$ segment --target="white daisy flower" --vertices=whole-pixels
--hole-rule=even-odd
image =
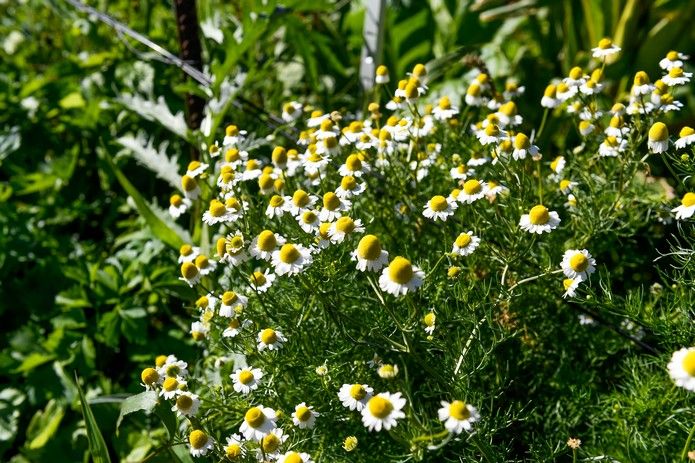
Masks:
[[[566,159],[562,156],[558,156],[550,163],[550,167],[552,171],[556,174],[561,174],[564,169],[566,165]]]
[[[532,233],[542,234],[543,233],[549,233],[557,227],[561,221],[556,211],[549,211],[545,206],[537,205],[532,208],[528,214],[522,215],[519,224],[522,230]]]
[[[170,197],[170,205],[168,211],[172,218],[176,219],[186,212],[191,205],[191,201],[187,198],[182,198],[179,194],[175,194]]]
[[[627,140],[613,136],[607,136],[604,140],[599,147],[599,155],[602,157],[617,157],[621,153],[625,151],[627,147]]]
[[[653,91],[654,87],[650,82],[649,76],[646,72],[642,71],[638,71],[635,75],[633,81],[633,85],[631,89],[631,95],[638,98],[642,95],[648,95]]]
[[[343,406],[351,410],[356,410],[359,412],[363,410],[367,403],[372,398],[373,388],[365,384],[343,384],[338,393],[338,396],[341,401]]]
[[[307,127],[316,127],[320,125],[323,121],[330,118],[330,114],[328,113],[323,114],[320,110],[316,110],[311,113],[310,117],[307,121]]]
[[[173,355],[168,355],[162,365],[156,369],[161,378],[170,377],[176,378],[178,377],[185,378],[188,374],[187,366],[188,366],[187,362],[177,359],[177,357]]]
[[[189,435],[189,448],[190,452],[193,457],[198,457],[206,455],[209,451],[214,449],[214,440],[203,431],[198,429],[192,431]]]
[[[456,254],[460,256],[465,256],[469,255],[479,246],[480,242],[480,238],[472,234],[472,231],[467,231],[469,232],[462,233],[457,237],[453,245],[452,254]]]
[[[694,215],[695,211],[695,193],[689,192],[684,194],[681,200],[681,205],[671,210],[676,213],[676,219],[680,220],[684,220],[688,219]]]
[[[289,123],[294,121],[298,119],[302,115],[302,111],[303,107],[300,103],[295,101],[291,101],[283,105],[282,112],[281,116],[284,121]]]
[[[553,84],[549,84],[544,91],[544,95],[541,100],[541,106],[550,109],[554,108],[559,105],[560,102],[558,98],[556,98],[557,86]]]
[[[300,189],[295,191],[292,197],[286,197],[285,204],[289,213],[296,217],[305,211],[310,210],[318,200],[317,196],[310,195],[303,190]]]
[[[477,133],[477,137],[482,145],[495,144],[499,142],[502,137],[506,135],[506,132],[500,130],[498,126],[494,124],[489,124],[482,130]]]
[[[248,394],[252,391],[258,389],[260,383],[260,379],[264,376],[262,370],[258,368],[245,367],[238,369],[233,373],[229,375],[233,382],[233,387],[236,392],[243,394]]]
[[[575,96],[578,92],[578,86],[571,86],[564,82],[560,82],[556,88],[556,96],[560,103],[568,100]]]
[[[443,96],[439,101],[436,107],[433,108],[432,112],[433,116],[436,120],[443,121],[450,119],[459,113],[459,109],[455,106],[452,105],[450,100],[448,96]]]
[[[195,415],[198,411],[200,404],[199,396],[191,393],[187,391],[182,391],[178,396],[174,405],[171,410],[176,412],[180,416],[191,416]]]
[[[323,197],[323,206],[320,210],[319,215],[319,220],[322,222],[331,222],[339,218],[343,212],[348,211],[351,205],[349,200],[339,198],[334,192],[326,192]]]
[[[233,291],[225,291],[221,297],[221,305],[219,311],[220,316],[228,318],[234,316],[238,308],[243,309],[248,304],[248,299],[244,296]]]
[[[262,405],[252,407],[245,413],[244,420],[240,427],[240,432],[247,440],[251,440],[259,442],[276,428],[276,424],[277,414],[273,409]]]
[[[505,89],[503,93],[503,97],[507,100],[521,96],[525,91],[525,86],[519,86],[517,81],[512,80],[508,80],[505,84]]]
[[[578,320],[580,325],[592,325],[596,324],[595,320],[591,317],[585,314],[579,314],[578,316]]]
[[[487,183],[474,179],[470,179],[465,182],[462,189],[458,195],[457,200],[462,203],[470,204],[482,198],[486,195],[488,191],[488,187]]]
[[[604,38],[599,41],[598,46],[592,49],[592,56],[596,58],[604,58],[610,56],[619,52],[622,49],[616,45],[608,38]]]
[[[225,136],[223,140],[223,146],[233,146],[237,145],[244,140],[247,131],[241,130],[235,125],[228,125],[225,129]]]
[[[193,262],[184,262],[181,266],[180,270],[182,276],[178,279],[184,281],[191,287],[192,287],[200,281],[201,277],[200,271]]]
[[[648,134],[648,147],[652,153],[661,153],[668,150],[669,142],[669,134],[667,126],[661,122],[656,122],[650,127]]]
[[[574,66],[570,71],[568,77],[564,78],[562,81],[570,87],[577,87],[581,86],[581,84],[585,82],[588,76],[585,76],[582,69],[578,66]]]
[[[202,163],[198,161],[193,161],[189,163],[189,164],[185,175],[194,178],[199,176],[209,167],[208,164]]]
[[[345,163],[339,167],[339,174],[344,177],[349,176],[358,178],[367,173],[370,172],[371,168],[369,164],[363,161],[361,157],[357,154],[350,154],[346,159]]]
[[[330,225],[328,232],[330,239],[333,243],[341,243],[349,235],[359,233],[363,233],[365,229],[360,219],[354,220],[346,215],[338,219]]]
[[[194,263],[198,270],[201,276],[204,276],[213,273],[217,265],[215,261],[210,260],[206,255],[200,255],[195,258]]]
[[[268,218],[281,217],[286,211],[285,198],[279,195],[272,196],[266,209],[265,214]]]
[[[608,127],[603,132],[608,136],[612,136],[618,138],[623,138],[630,133],[630,129],[625,124],[623,118],[620,116],[612,116],[612,118],[610,119]]]
[[[689,348],[683,348],[673,353],[672,357],[668,365],[669,374],[677,386],[684,388],[690,391],[695,391],[695,347],[691,347]]]
[[[263,461],[263,457],[265,456],[266,460],[275,460],[279,457],[281,446],[288,440],[289,436],[280,428],[275,428],[260,440],[260,445],[257,451],[257,456],[259,461]]]
[[[202,221],[210,226],[220,223],[231,222],[237,219],[237,215],[233,212],[228,210],[222,202],[216,199],[212,199],[210,203],[209,208],[203,215]]]
[[[454,212],[458,207],[455,201],[440,195],[436,195],[430,199],[424,207],[423,216],[430,219],[436,220],[446,221],[448,217],[453,216]]]
[[[204,340],[207,336],[210,330],[210,328],[208,324],[204,322],[200,321],[196,321],[191,323],[190,333],[195,341],[200,341]],[[212,312],[209,313],[212,314]]]
[[[319,413],[314,411],[312,406],[307,406],[304,401],[295,407],[295,411],[292,413],[293,423],[301,429],[310,429],[314,427],[316,419],[316,417],[320,415]]]
[[[406,416],[402,409],[406,404],[406,400],[402,398],[400,393],[391,393],[385,392],[372,397],[362,410],[362,420],[364,425],[371,431],[389,430],[393,427],[397,427],[397,420]]]
[[[383,271],[379,279],[380,288],[384,291],[395,296],[404,295],[409,291],[413,291],[420,287],[424,281],[425,274],[419,267],[413,266],[409,260],[397,255]]]
[[[512,155],[515,160],[525,159],[528,153],[534,159],[538,156],[539,150],[537,146],[531,144],[530,139],[526,135],[522,133],[517,133],[513,138],[513,143],[514,149]]]
[[[672,67],[669,71],[667,75],[663,76],[661,79],[666,85],[670,86],[683,85],[689,82],[691,77],[692,77],[692,73],[684,72],[682,68],[678,67]]]
[[[173,399],[184,391],[186,387],[187,383],[183,378],[179,377],[167,377],[162,383],[162,389],[158,394],[166,399]]]
[[[296,217],[297,222],[304,232],[312,234],[312,233],[316,233],[320,225],[320,220],[319,220],[317,211],[307,210]]]
[[[226,337],[235,337],[243,330],[248,327],[252,325],[251,320],[245,320],[241,321],[236,317],[229,320],[227,328],[226,327],[221,336]]]
[[[251,275],[250,280],[250,285],[252,289],[260,293],[266,292],[274,282],[277,277],[267,269],[264,272],[256,271]]]
[[[314,463],[309,454],[303,452],[299,453],[294,451],[290,451],[278,457],[277,463]]]
[[[583,281],[579,278],[565,278],[563,281],[563,287],[565,291],[562,298],[572,297],[576,297],[576,291],[579,285]]]
[[[580,93],[587,95],[595,95],[599,93],[603,90],[603,84],[596,81],[592,79],[587,79],[580,87]]]
[[[279,331],[267,328],[259,332],[257,336],[257,340],[258,344],[257,346],[259,353],[267,349],[271,351],[280,349],[287,340],[285,336]]]
[[[438,416],[440,421],[444,422],[445,427],[451,434],[461,434],[464,430],[468,432],[472,431],[472,424],[479,420],[480,416],[476,408],[459,400],[455,400],[450,403],[445,401],[441,401],[442,408],[438,409]]]
[[[389,78],[388,69],[387,67],[383,65],[379,65],[376,70],[375,73],[375,83],[378,84],[384,84],[388,83],[390,79]]]
[[[487,190],[486,197],[491,203],[495,199],[498,194],[503,194],[509,191],[507,187],[494,181],[487,182]]]
[[[254,159],[249,159],[246,163],[245,169],[241,175],[241,179],[244,181],[256,180],[263,174],[262,167],[258,160]]]
[[[662,69],[667,70],[674,68],[683,68],[683,60],[688,60],[689,56],[679,52],[675,51],[670,51],[666,56],[666,57],[659,61],[659,65]]]
[[[382,249],[381,245],[377,237],[374,235],[369,234],[364,236],[360,241],[356,250],[351,253],[352,260],[357,262],[357,269],[363,272],[368,270],[376,272],[380,270],[388,264],[388,252]]]
[[[455,180],[465,180],[469,175],[473,173],[473,170],[468,169],[466,165],[461,164],[456,167],[451,168],[449,172],[451,177]]]
[[[242,438],[239,434],[233,434],[226,438],[226,444],[223,449],[227,458],[231,460],[234,460],[244,456],[246,451]]]
[[[466,164],[474,167],[483,165],[489,162],[490,158],[486,156],[482,153],[475,151],[471,155],[471,157]],[[469,176],[473,173],[469,171]]]
[[[285,238],[280,235],[269,230],[264,230],[256,237],[252,241],[249,247],[249,251],[250,255],[258,259],[270,261],[274,252],[281,246],[285,244]]]
[[[432,335],[436,327],[436,315],[434,311],[434,308],[430,308],[430,311],[423,317],[422,321],[425,326],[424,330],[428,335]]]
[[[500,106],[497,112],[494,113],[498,120],[501,127],[514,127],[519,125],[523,122],[523,118],[518,114],[518,109],[516,105],[513,101],[508,101]]]
[[[587,280],[591,274],[595,272],[596,261],[586,249],[579,250],[572,249],[565,251],[561,264],[562,271],[568,278],[575,279],[577,278],[583,281]]]
[[[353,197],[358,196],[364,192],[366,188],[365,183],[357,182],[356,178],[352,176],[346,176],[341,179],[341,183],[335,192],[338,197],[342,199],[349,199]]]
[[[285,275],[291,275],[300,273],[304,268],[311,264],[312,258],[310,250],[300,244],[283,244],[281,248],[273,252],[272,257],[272,264],[275,269],[275,273],[280,276]]]

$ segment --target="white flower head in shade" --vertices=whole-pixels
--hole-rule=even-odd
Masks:
[[[583,281],[587,280],[591,274],[595,272],[596,261],[586,249],[579,250],[575,249],[570,249],[564,253],[561,265],[563,272],[568,278],[575,279],[577,278]]]
[[[436,221],[438,220],[445,221],[453,215],[458,206],[454,200],[440,195],[436,195],[431,198],[423,208],[423,216]]]
[[[479,245],[481,240],[478,236],[473,235],[472,231],[467,231],[469,232],[460,233],[456,239],[453,245],[452,253],[461,256],[466,256],[472,253]]]
[[[397,427],[397,420],[405,417],[405,413],[401,410],[406,406],[406,400],[402,398],[400,393],[391,393],[385,392],[373,396],[362,410],[362,420],[364,425],[371,431],[389,430],[393,427]]]
[[[182,391],[176,399],[175,405],[172,407],[172,411],[174,411],[181,416],[191,416],[195,415],[198,411],[200,405],[200,401],[198,395],[191,393],[187,391]]]
[[[175,194],[170,197],[170,204],[168,210],[169,214],[175,219],[179,218],[183,214],[184,214],[192,204],[189,198],[182,197],[177,194]]]
[[[563,281],[563,287],[565,291],[562,298],[572,297],[576,297],[576,291],[579,285],[583,281],[579,278],[565,278]]]
[[[248,440],[259,441],[272,432],[276,427],[276,422],[277,416],[275,411],[271,408],[259,405],[249,408],[244,416],[244,420],[240,427],[240,432]]]
[[[274,282],[277,277],[267,269],[264,272],[256,271],[250,276],[250,285],[252,289],[260,293],[266,292]]]
[[[470,433],[473,424],[481,418],[476,408],[459,400],[455,400],[452,402],[441,401],[442,408],[438,409],[438,414],[439,420],[443,422],[447,430],[453,434],[459,434],[464,430]]]
[[[361,411],[366,405],[371,398],[373,393],[373,388],[365,384],[343,384],[338,393],[338,396],[344,407],[354,410]]]
[[[695,347],[691,347],[689,348],[683,348],[673,353],[672,357],[668,365],[669,374],[677,386],[682,387],[690,391],[695,391]]]
[[[314,463],[309,454],[304,452],[288,451],[278,457],[277,463]]]
[[[599,41],[598,46],[592,49],[592,56],[596,58],[604,58],[620,52],[621,48],[613,43],[611,39],[607,38],[604,38]]]
[[[313,428],[316,420],[316,417],[320,415],[319,413],[314,411],[312,406],[307,406],[306,403],[302,402],[295,407],[295,410],[292,414],[293,423],[301,429],[309,429]]]
[[[684,72],[682,68],[678,67],[673,67],[667,72],[669,73],[661,78],[661,79],[666,85],[670,86],[683,85],[688,83],[692,77],[692,73]]]
[[[214,440],[203,431],[198,429],[192,431],[189,435],[189,448],[190,452],[193,457],[198,457],[206,455],[209,451],[214,449]]]
[[[561,221],[556,211],[549,211],[544,205],[536,205],[526,214],[522,215],[519,224],[522,229],[530,233],[542,234],[543,233],[549,233],[557,227]]]
[[[363,272],[368,270],[376,272],[380,270],[388,264],[388,252],[382,249],[379,239],[374,235],[365,235],[360,241],[357,248],[351,254],[352,260],[357,262],[357,269]]]
[[[383,271],[379,279],[380,288],[384,291],[395,296],[399,296],[404,295],[410,291],[414,291],[422,285],[424,281],[425,274],[419,267],[413,266],[409,260],[397,255]]]
[[[683,68],[683,60],[688,60],[689,56],[679,52],[673,50],[668,52],[666,56],[659,62],[659,66],[663,69],[668,71],[672,68]]]
[[[233,434],[226,438],[226,444],[223,449],[227,458],[233,460],[243,457],[246,453],[246,449],[241,436],[238,434]]]
[[[684,126],[679,133],[679,137],[675,143],[675,148],[682,149],[694,143],[695,143],[695,130],[688,126]]]
[[[695,212],[695,193],[691,192],[686,192],[681,200],[681,205],[676,207],[671,210],[676,213],[676,219],[681,220],[689,219]]]
[[[258,347],[259,353],[265,350],[269,350],[271,351],[275,350],[280,349],[287,340],[281,332],[270,328],[266,328],[259,332],[257,336]]]

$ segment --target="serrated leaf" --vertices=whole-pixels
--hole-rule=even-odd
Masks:
[[[120,412],[116,424],[116,431],[118,435],[119,428],[124,416],[135,412],[143,410],[150,413],[157,405],[157,393],[154,391],[144,391],[144,392],[128,397],[121,403]]]
[[[111,462],[109,454],[103,437],[89,405],[85,397],[79,381],[79,378],[75,372],[75,381],[79,396],[89,444],[89,450],[94,463],[109,463]]]

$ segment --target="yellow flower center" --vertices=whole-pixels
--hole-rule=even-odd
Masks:
[[[326,223],[321,223],[319,227],[319,234],[320,238],[325,240],[329,238],[328,232],[331,226],[331,222],[324,222]]]
[[[634,85],[639,86],[649,83],[649,78],[646,72],[642,71],[638,71],[635,75],[633,81]]]
[[[551,98],[554,98],[556,94],[556,86],[552,84],[551,84],[547,86],[544,92],[544,96]]]
[[[201,166],[201,163],[198,161],[193,161],[191,162],[190,162],[187,168],[188,171],[193,171],[197,169]]]
[[[481,88],[479,84],[475,82],[471,83],[467,90],[467,95],[469,95],[473,97],[475,97],[479,96],[481,92]]]
[[[669,70],[669,76],[673,78],[675,78],[683,76],[683,72],[682,68],[678,67],[674,67]]]
[[[229,197],[225,202],[225,206],[230,209],[235,209],[233,210],[239,211],[242,207],[240,202],[235,198],[233,197]]]
[[[181,196],[175,194],[170,197],[170,205],[177,207],[181,206],[183,202],[183,200]]]
[[[479,181],[475,179],[471,179],[471,180],[466,181],[463,186],[463,191],[468,195],[473,195],[477,194],[482,190],[482,186],[480,182]]]
[[[436,317],[436,316],[433,312],[429,312],[424,316],[423,321],[426,326],[431,327],[435,325]]]
[[[499,112],[509,117],[516,115],[517,111],[517,107],[515,103],[513,101],[509,101],[503,105],[499,108]]]
[[[302,221],[306,224],[310,224],[314,223],[317,219],[317,217],[315,213],[311,211],[307,211],[303,213],[302,217]]]
[[[683,368],[690,377],[695,377],[695,349],[687,352],[683,359],[682,364]]]
[[[208,297],[204,296],[201,296],[196,302],[196,306],[199,308],[205,308],[209,305],[209,301]]]
[[[358,155],[354,154],[350,154],[347,158],[345,162],[346,167],[351,171],[360,171],[362,168],[362,162]]]
[[[226,136],[230,136],[230,137],[238,135],[239,131],[238,127],[235,125],[228,125],[225,130],[225,132]]]
[[[230,320],[228,326],[232,329],[238,329],[241,325],[240,321],[236,318],[234,318]]]
[[[303,463],[303,460],[300,455],[296,452],[290,452],[285,455],[284,462],[287,463]]]
[[[146,368],[142,371],[141,376],[141,380],[142,380],[144,384],[149,385],[153,384],[159,380],[159,375],[155,369],[153,368]]]
[[[614,136],[607,136],[605,140],[606,145],[610,147],[614,147],[618,146],[618,142],[616,137]]]
[[[353,232],[356,226],[353,220],[349,217],[340,217],[336,222],[336,229],[346,234]]]
[[[323,204],[326,209],[330,211],[336,210],[340,205],[340,200],[335,193],[331,192],[326,192],[323,197]]]
[[[259,407],[251,407],[245,414],[244,420],[252,427],[256,428],[260,427],[265,421],[265,416],[262,411]]]
[[[261,340],[264,344],[269,345],[276,343],[278,339],[277,334],[273,329],[267,328],[261,332]]]
[[[571,185],[571,181],[566,179],[564,179],[560,181],[560,185],[559,185],[561,190],[565,190],[569,188]]]
[[[187,175],[184,175],[181,179],[181,181],[182,187],[185,192],[190,192],[196,189],[197,187],[197,183],[195,179],[194,178]]]
[[[485,73],[480,73],[476,78],[477,81],[482,84],[486,84],[489,80],[489,76]]]
[[[301,256],[299,251],[295,245],[289,243],[282,246],[279,255],[280,260],[284,263],[289,264],[296,262]]]
[[[357,185],[357,183],[354,177],[352,176],[347,176],[342,178],[341,183],[341,187],[343,190],[350,191],[356,189]]]
[[[370,412],[373,416],[378,418],[383,419],[387,417],[393,411],[393,406],[391,402],[385,398],[380,396],[375,396],[370,399],[367,405]]]
[[[181,410],[188,410],[192,407],[193,403],[193,401],[191,397],[187,395],[181,395],[177,398],[176,402],[176,406]]]
[[[577,66],[575,66],[570,70],[569,77],[574,80],[578,80],[583,76],[583,72],[581,68]]]
[[[208,441],[208,437],[206,433],[200,430],[195,430],[190,433],[189,437],[189,441],[192,448],[196,449],[200,449],[204,447]]]
[[[284,200],[282,196],[277,195],[273,195],[275,196],[272,196],[269,203],[271,207],[276,208],[281,206],[284,204]]]
[[[336,137],[330,136],[332,137],[325,138],[323,141],[324,146],[329,149],[332,149],[338,146],[338,141]]]
[[[563,158],[562,156],[558,156],[551,162],[550,166],[553,171],[556,171],[560,162],[564,159]]]
[[[531,224],[536,225],[542,225],[547,223],[550,219],[549,211],[546,207],[541,205],[537,205],[532,208],[529,213],[529,219]]]
[[[238,297],[235,292],[231,291],[226,291],[222,296],[222,303],[225,305],[229,306],[238,300]]]
[[[251,282],[256,286],[260,287],[265,285],[267,281],[265,274],[259,271],[255,271],[251,276]]]
[[[254,380],[254,376],[252,372],[247,370],[242,370],[239,375],[239,380],[242,384],[247,385],[253,382]]]
[[[166,362],[167,360],[167,356],[165,355],[158,355],[155,360],[155,364],[158,368],[163,366]]]
[[[361,400],[366,396],[367,392],[363,386],[359,384],[353,384],[350,388],[349,392],[351,397],[356,400]]]
[[[426,67],[423,64],[419,63],[414,66],[413,71],[413,75],[419,77],[425,76],[427,73]]]
[[[531,146],[529,138],[525,134],[521,133],[518,133],[515,138],[514,141],[514,147],[517,149],[527,149]]]
[[[489,136],[494,137],[499,135],[499,131],[498,127],[494,124],[489,124],[485,129],[485,134]]]
[[[598,46],[601,49],[607,49],[611,48],[612,44],[612,43],[611,39],[608,38],[604,38],[599,41]]]
[[[259,169],[259,165],[257,161],[253,159],[251,159],[247,161],[246,167],[246,171],[250,171]]]
[[[233,443],[228,445],[225,449],[225,453],[228,458],[233,459],[238,458],[241,454],[241,449],[240,445],[236,443]]]
[[[209,210],[210,214],[214,217],[222,217],[226,212],[226,208],[224,204],[218,200],[214,199],[210,202]]]
[[[664,123],[660,122],[655,122],[652,126],[649,131],[648,136],[650,140],[655,141],[662,141],[667,140],[669,135],[667,127]]]
[[[382,65],[381,65],[377,67],[376,71],[376,75],[381,76],[385,76],[388,74],[388,70],[386,66]]]
[[[448,203],[445,197],[440,195],[436,195],[430,199],[429,204],[430,208],[434,211],[439,212],[445,211],[448,207]]]
[[[261,445],[264,451],[268,453],[272,453],[276,451],[279,447],[281,443],[280,439],[276,435],[272,433],[263,437]]]
[[[365,235],[360,241],[358,245],[357,251],[357,255],[362,259],[372,261],[377,259],[380,257],[382,249],[379,241],[377,237],[373,235]]]
[[[569,263],[571,268],[576,272],[583,272],[587,269],[589,265],[589,261],[587,257],[581,253],[575,253],[570,259]]]
[[[194,262],[196,267],[200,269],[206,269],[209,265],[209,261],[207,257],[203,255],[197,256]]]
[[[176,378],[170,377],[165,379],[162,386],[165,391],[170,392],[175,391],[178,387],[179,384]]]
[[[666,58],[670,61],[676,61],[678,58],[678,52],[672,50],[667,53]]]
[[[557,93],[566,93],[568,90],[569,92],[569,87],[566,83],[562,82],[557,85],[556,90]]]
[[[243,237],[239,235],[235,235],[229,240],[228,247],[229,248],[233,249],[231,250],[238,249],[242,247],[243,247],[244,243]]]
[[[568,278],[563,280],[563,286],[565,290],[568,290],[570,287],[574,282],[574,280]]]
[[[391,280],[399,284],[405,284],[411,281],[414,273],[411,263],[408,259],[400,256],[396,256],[390,264],[388,268],[389,276]]]
[[[298,420],[303,422],[307,421],[312,417],[312,413],[310,409],[309,408],[305,406],[301,406],[296,410],[295,414]]]
[[[472,238],[469,234],[465,233],[461,233],[457,238],[455,241],[456,246],[460,248],[464,248],[468,246],[472,240]]]
[[[268,252],[272,251],[276,248],[277,244],[277,240],[274,233],[269,230],[264,230],[259,234],[257,242],[258,248],[263,251]]]
[[[412,81],[409,81],[405,88],[405,95],[407,99],[413,99],[418,97],[419,95],[417,83]]]
[[[695,206],[695,193],[689,192],[683,196],[683,197],[681,201],[682,205],[686,207],[690,207]]]
[[[188,280],[191,280],[197,276],[199,272],[195,264],[190,262],[184,262],[181,267],[181,271],[182,277]]]
[[[235,148],[229,148],[225,153],[225,161],[228,162],[233,162],[237,161],[241,159],[240,157],[239,150]]]
[[[304,191],[302,190],[297,190],[293,195],[293,196],[292,200],[294,205],[298,207],[303,207],[307,205],[310,201],[309,195]]]
[[[273,188],[274,184],[274,180],[271,176],[267,174],[264,174],[259,177],[258,184],[260,189],[263,190],[268,190]]]
[[[445,110],[447,110],[451,108],[451,102],[448,96],[445,96],[441,98],[439,102],[439,108]]]
[[[455,400],[450,404],[449,408],[449,412],[450,416],[457,420],[465,420],[470,418],[470,412],[466,405],[463,401]]]

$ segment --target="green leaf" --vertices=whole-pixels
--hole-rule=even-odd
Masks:
[[[167,430],[170,440],[174,439],[177,429],[177,421],[175,413],[170,409],[172,408],[168,406],[168,402],[164,402],[159,404],[160,405],[155,408],[155,412],[162,422]]]
[[[122,402],[119,416],[116,423],[116,429],[117,435],[121,423],[124,416],[128,414],[143,410],[147,412],[151,412],[157,404],[157,393],[154,391],[146,391],[127,398]]]
[[[27,428],[27,434],[28,448],[33,449],[37,449],[42,448],[55,433],[59,426],[65,413],[65,409],[64,405],[58,403],[55,399],[51,399],[48,403],[43,411],[39,410],[32,418]]]
[[[110,463],[111,461],[104,439],[100,431],[90,407],[85,397],[79,382],[79,378],[75,372],[75,379],[80,399],[81,406],[86,428],[87,435],[89,443],[89,449],[94,463]]]
[[[104,150],[102,156],[113,171],[117,179],[126,192],[132,197],[138,210],[152,232],[158,239],[175,249],[179,249],[184,242],[182,238],[154,213],[148,204],[136,188],[130,182],[115,164],[109,155]]]
[[[55,355],[50,355],[34,352],[25,357],[22,363],[15,371],[17,373],[22,373],[27,372],[44,364],[51,361],[55,358]]]
[[[59,101],[59,105],[64,109],[71,109],[80,108],[84,107],[86,103],[82,95],[78,92],[72,92],[63,98]]]

